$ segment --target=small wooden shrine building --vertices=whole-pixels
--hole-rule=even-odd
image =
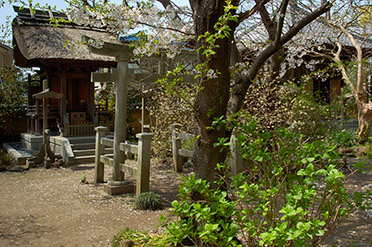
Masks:
[[[116,67],[117,63],[113,57],[89,53],[88,46],[81,44],[81,37],[85,35],[99,40],[116,41],[117,37],[111,35],[104,29],[78,25],[70,21],[66,14],[49,10],[36,10],[36,12],[26,8],[13,7],[17,15],[12,23],[15,65],[27,68],[36,67],[40,68],[40,81],[47,80],[49,89],[63,95],[61,99],[48,99],[48,126],[52,133],[59,133],[66,136],[94,135],[94,126],[100,123],[97,122],[94,101],[94,84],[91,80],[91,73],[101,68],[107,68]],[[27,122],[28,133],[39,135],[42,131],[43,115],[41,101],[31,96],[42,91],[42,83],[33,83],[29,81]],[[59,20],[57,25],[51,23],[52,18]]]

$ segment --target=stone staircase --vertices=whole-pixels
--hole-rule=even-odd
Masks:
[[[75,157],[74,162],[74,164],[81,164],[94,163],[95,161],[95,136],[86,136],[82,137],[68,137],[71,147]],[[111,148],[106,148],[105,151],[106,154],[111,154],[113,153],[113,149]]]

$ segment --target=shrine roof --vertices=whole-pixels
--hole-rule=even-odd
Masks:
[[[17,15],[13,21],[13,44],[15,48],[15,57],[16,65],[23,67],[39,67],[44,61],[77,62],[87,62],[98,63],[103,67],[109,67],[116,63],[114,58],[109,56],[93,54],[89,52],[88,46],[83,44],[81,40],[81,36],[88,36],[97,40],[109,42],[120,42],[117,36],[110,34],[107,30],[88,26],[78,25],[70,21],[65,13],[48,10],[37,10],[33,11],[26,8],[13,7]],[[59,25],[55,25],[52,20],[56,20]]]

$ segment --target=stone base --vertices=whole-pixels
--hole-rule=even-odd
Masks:
[[[126,180],[122,181],[110,181],[104,185],[104,190],[107,194],[112,195],[119,195],[129,193],[133,193],[135,189],[135,186],[127,181]]]
[[[38,151],[43,141],[43,137],[42,135],[38,135],[27,133],[21,133],[21,142],[24,148],[28,150],[34,151],[34,153]]]

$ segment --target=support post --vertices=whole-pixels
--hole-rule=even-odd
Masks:
[[[50,168],[51,164],[50,165],[50,161],[48,158],[47,146],[49,145],[48,138],[49,131],[48,126],[48,119],[47,98],[44,98],[42,99],[43,103],[43,136],[44,154],[44,167],[46,168]],[[48,82],[47,80],[43,80],[43,90],[46,90],[48,87]]]
[[[60,79],[60,87],[61,85],[60,91],[63,95],[61,99],[60,98],[61,109],[60,116],[61,120],[61,124],[64,128],[64,120],[66,112],[66,97],[67,93],[66,89],[67,81],[66,74],[61,74]]]
[[[145,107],[146,101],[145,103],[145,98],[143,95],[142,99],[142,103],[141,116],[141,133],[144,133],[145,117]]]
[[[138,139],[138,156],[136,189],[136,193],[137,197],[140,193],[147,192],[149,191],[150,166],[151,150],[151,140],[153,135],[148,133],[141,133],[136,135]]]
[[[108,128],[101,126],[99,126],[95,128],[96,133],[95,148],[95,169],[94,182],[95,184],[104,182],[104,164],[100,162],[100,156],[105,154],[105,147],[101,143],[101,139],[106,135],[107,129]]]
[[[114,137],[113,158],[113,164],[112,177],[109,181],[105,187],[105,191],[111,195],[115,195],[127,193],[132,192],[133,186],[126,180],[124,180],[124,173],[121,169],[121,163],[124,163],[125,159],[125,152],[120,152],[120,143],[125,142],[126,136],[126,130],[127,124],[126,120],[127,116],[127,86],[130,76],[130,72],[128,68],[128,64],[129,56],[124,56],[122,57],[117,57],[118,65],[118,73],[116,89],[116,98],[115,121]]]
[[[173,158],[174,170],[177,172],[182,172],[183,158],[183,157],[178,154],[178,150],[181,149],[181,140],[178,138],[176,130],[180,125],[176,123],[171,125],[172,141],[172,152]]]
[[[40,110],[40,103],[38,99],[36,99],[36,115],[34,119],[35,133],[36,134],[38,135],[41,134],[40,127],[39,117],[40,115],[39,116]]]
[[[231,166],[231,174],[234,176],[243,171],[243,159],[240,154],[240,150],[238,145],[237,144],[237,140],[234,134],[231,137],[231,153],[232,157],[230,162]]]
[[[120,143],[125,141],[126,137],[126,117],[127,89],[128,65],[128,61],[118,61],[118,73],[119,71],[118,79],[116,87],[116,96],[115,119],[114,139],[113,156],[113,175],[112,179],[109,183],[113,184],[118,182],[121,183],[124,179],[124,174],[120,168],[120,163],[124,162],[125,158],[125,154],[120,151]]]

